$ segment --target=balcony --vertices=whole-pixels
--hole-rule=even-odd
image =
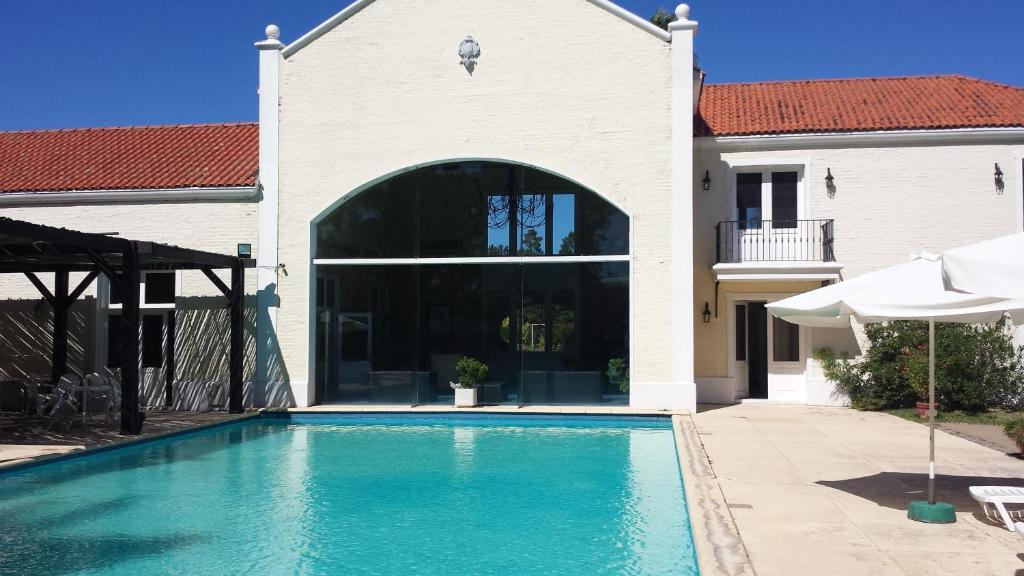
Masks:
[[[773,220],[723,221],[716,225],[716,262],[714,269],[717,280],[837,280],[842,266],[836,262],[834,247],[834,220],[828,219],[812,220]]]

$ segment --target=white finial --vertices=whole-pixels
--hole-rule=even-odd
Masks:
[[[268,40],[279,40],[280,36],[280,30],[278,26],[273,24],[269,24],[265,29],[266,35]]]
[[[675,11],[675,15],[679,21],[685,21],[689,20],[690,12],[690,8],[688,4],[683,3],[678,5]]]

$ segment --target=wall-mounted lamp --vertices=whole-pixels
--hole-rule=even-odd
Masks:
[[[836,191],[835,183],[835,179],[831,172],[830,166],[827,170],[827,174],[825,179],[826,187],[827,192],[830,198],[834,198]]]
[[[237,256],[240,258],[245,258],[247,259],[252,257],[252,245],[249,243],[239,243],[237,246]]]
[[[712,181],[710,177],[709,170],[706,170],[705,176],[702,181],[704,191],[710,191],[711,187]]]
[[[1003,177],[1003,173],[998,163],[995,163],[995,171],[994,175],[996,190],[998,194],[1003,194],[1005,189],[1005,185]]]
[[[706,302],[702,313],[703,322],[706,324],[710,323],[712,313],[708,302]]]

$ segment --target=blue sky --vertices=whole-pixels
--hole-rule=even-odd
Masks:
[[[346,0],[0,0],[0,19],[4,40],[0,58],[0,129],[20,129],[255,120],[256,116],[257,55],[252,42],[261,39],[265,25],[274,21],[281,27],[284,42],[289,42],[346,6]],[[727,82],[860,76],[958,73],[1024,87],[1024,0],[693,0],[693,17],[701,23],[696,50],[711,82]],[[645,17],[673,3],[652,0],[623,0],[619,4]],[[416,22],[412,15],[408,21],[394,23],[395,31]],[[565,33],[579,33],[569,21]]]

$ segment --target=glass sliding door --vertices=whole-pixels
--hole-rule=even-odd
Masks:
[[[317,225],[316,279],[317,295],[316,356],[317,396],[322,402],[450,403],[457,361],[470,356],[490,366],[488,377],[479,386],[478,399],[483,404],[569,403],[590,404],[621,397],[622,392],[607,379],[608,363],[616,357],[628,362],[629,308],[628,218],[619,210],[588,190],[551,174],[518,165],[484,162],[463,162],[416,169],[379,184],[345,202]]]

